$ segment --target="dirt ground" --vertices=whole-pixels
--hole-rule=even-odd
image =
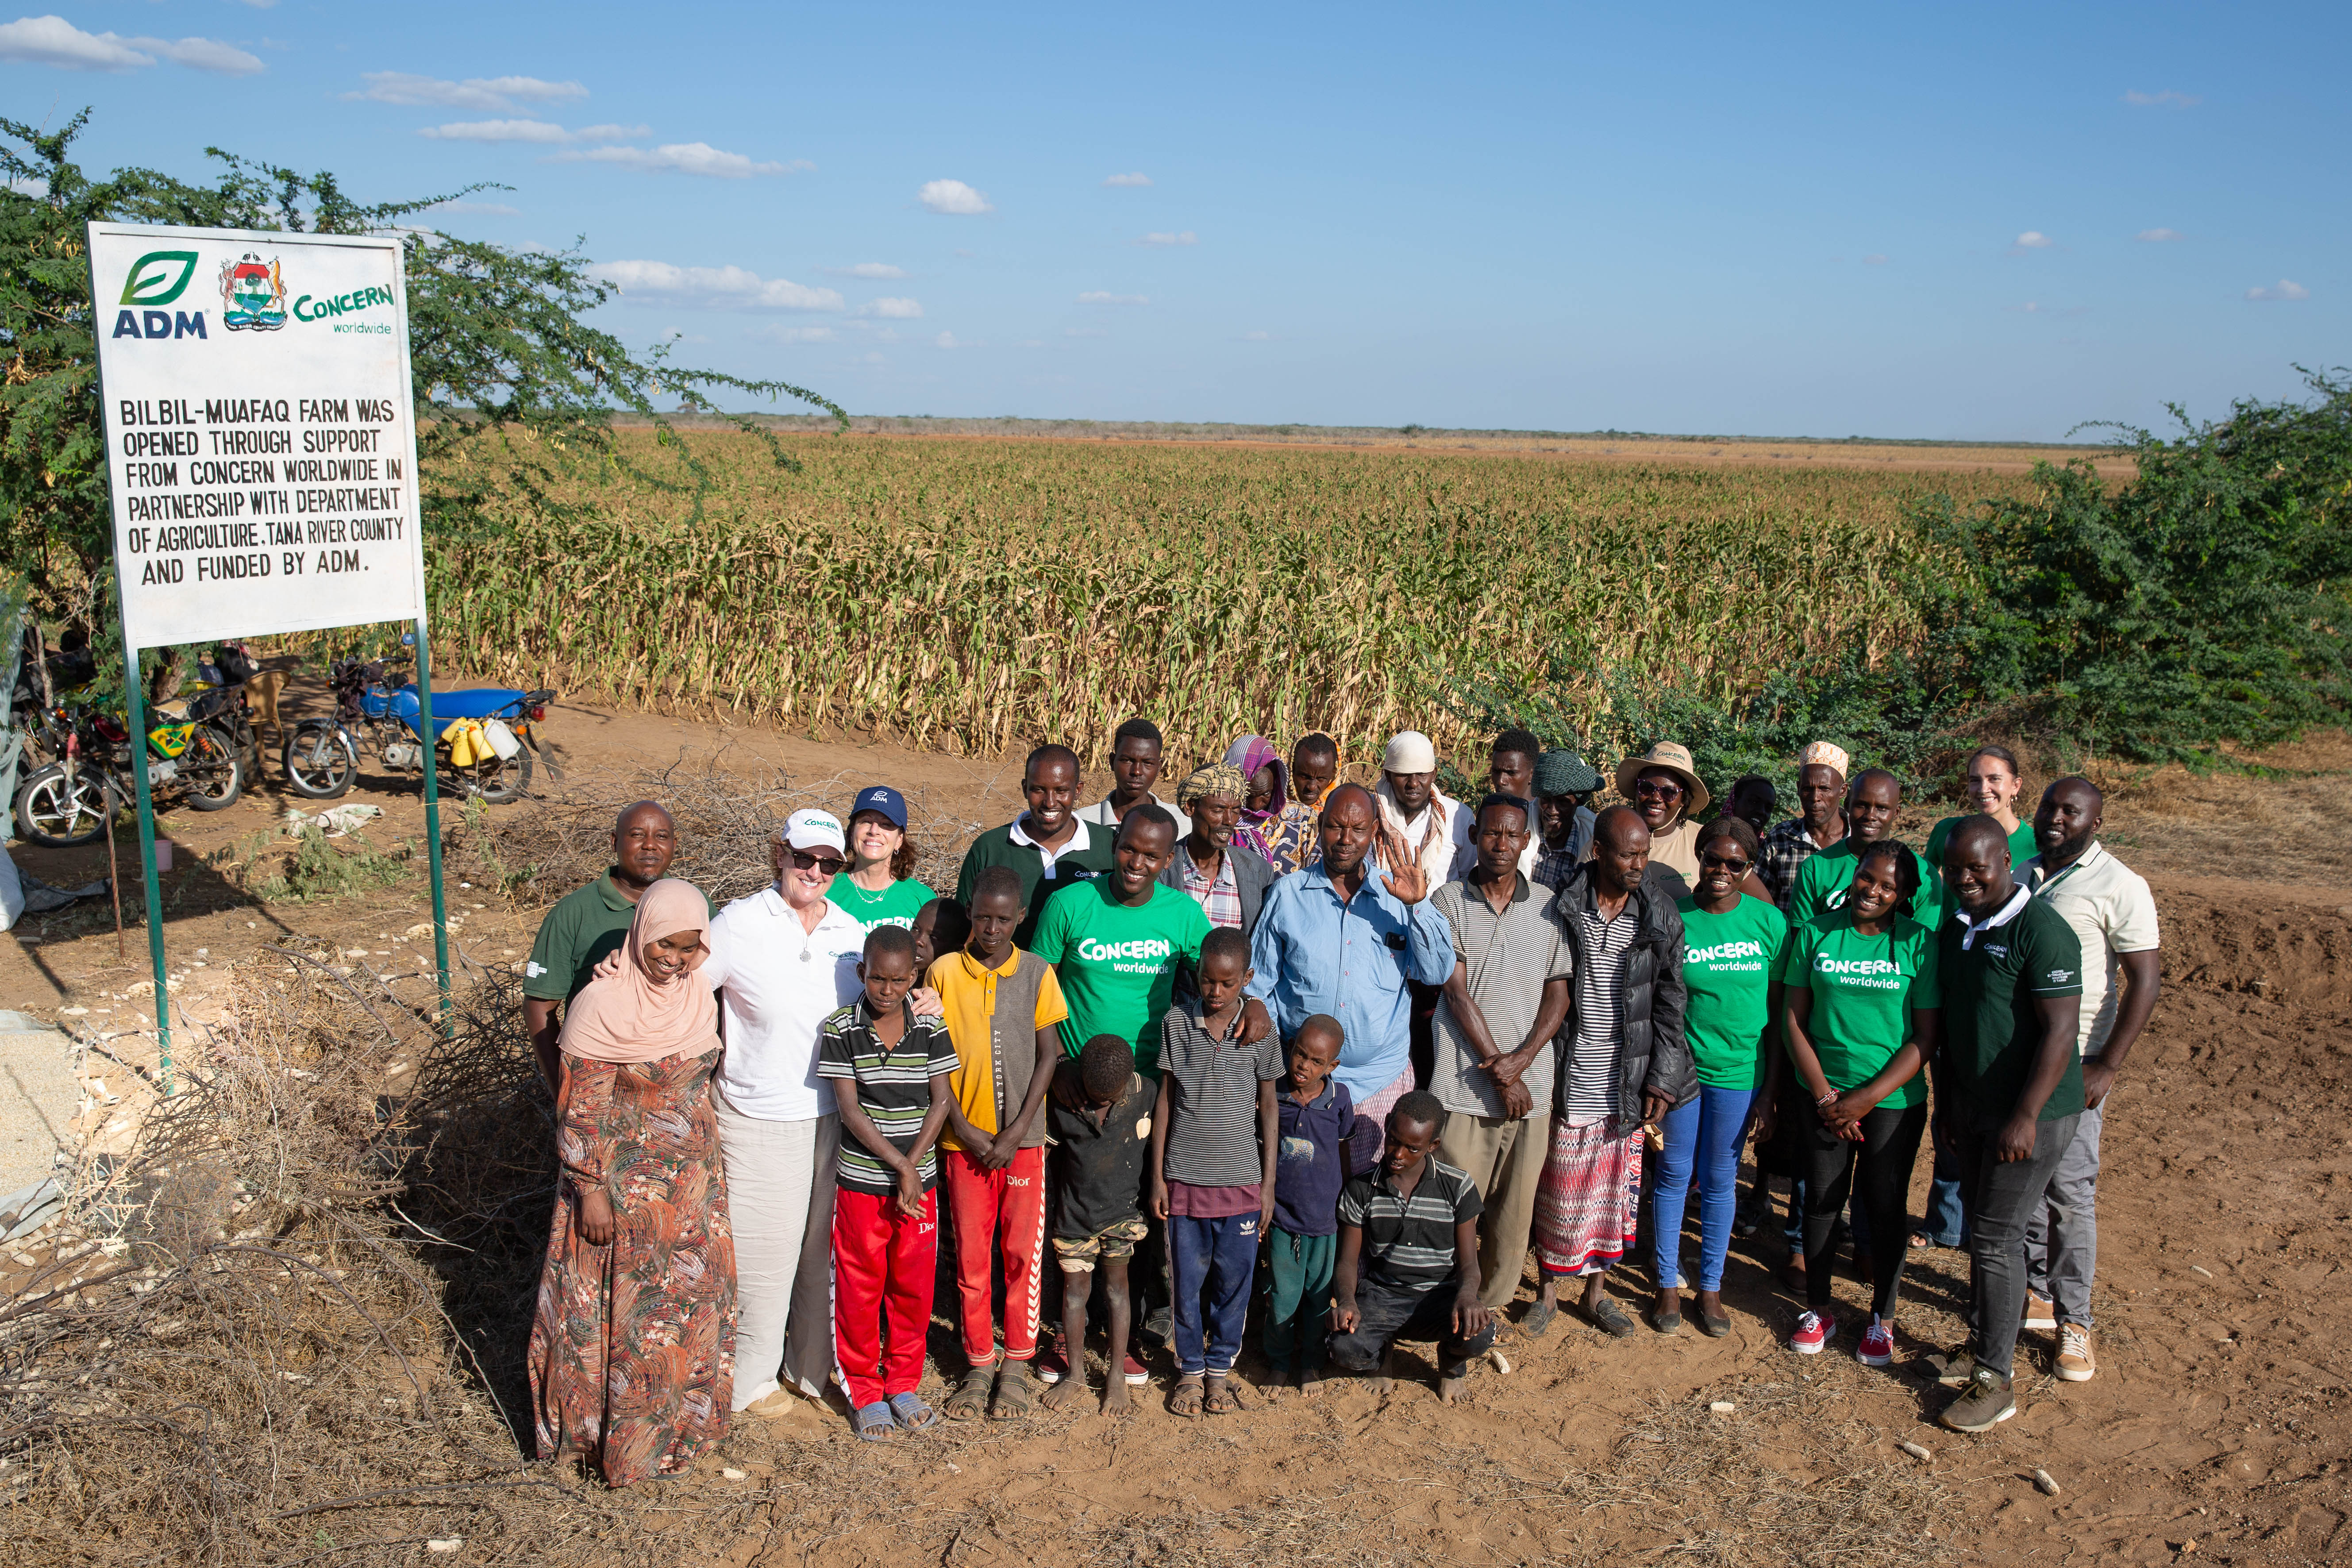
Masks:
[[[2164,922],[2165,997],[2109,1106],[2096,1297],[2100,1375],[2084,1385],[2049,1377],[2049,1336],[2025,1336],[2019,1418],[1978,1439],[1939,1431],[1917,1358],[1959,1338],[1967,1259],[1949,1250],[1914,1253],[1892,1370],[1867,1371],[1840,1352],[1801,1361],[1783,1347],[1800,1303],[1778,1279],[1778,1235],[1736,1244],[1726,1287],[1732,1336],[1608,1339],[1564,1316],[1545,1339],[1507,1343],[1508,1373],[1481,1366],[1461,1407],[1441,1406],[1413,1351],[1387,1393],[1349,1379],[1240,1415],[1186,1422],[1164,1411],[1166,1368],[1129,1419],[1044,1415],[866,1447],[817,1405],[744,1426],[691,1476],[639,1489],[660,1559],[747,1563],[1535,1563],[1649,1556],[1708,1563],[1879,1562],[1928,1534],[1956,1561],[2287,1563],[2352,1558],[2352,1310],[2344,1303],[2352,1184],[2352,870],[2337,832],[2352,742],[2335,734],[2263,758],[2280,776],[2193,778],[2176,770],[2135,781],[2112,811],[2108,842],[2154,884]],[[206,858],[248,845],[284,812],[274,758],[265,787],[224,814],[170,817],[181,858],[163,895],[177,1007],[200,1017],[235,987],[239,959],[293,934],[383,971],[429,966],[429,900],[422,876],[345,900],[263,906]],[[907,789],[923,827],[944,837],[1011,815],[1016,766],[561,702],[544,727],[572,777],[721,751],[727,770],[848,795],[867,780]],[[118,955],[110,911],[89,905],[25,921],[0,952],[0,1005],[71,1024],[137,1068],[153,1066],[142,932]],[[539,911],[453,882],[460,952],[487,965],[512,964],[528,947]],[[620,1561],[588,1530],[558,1540],[469,1542],[451,1562]],[[385,805],[378,847],[422,833],[415,794],[373,777],[352,798]],[[22,866],[60,885],[104,874],[104,849],[16,852]],[[961,1365],[943,1321],[934,1324],[931,1397]],[[1615,1277],[1622,1300],[1647,1305],[1647,1263]],[[124,1118],[94,1097],[85,1126],[101,1132]],[[1838,1287],[1849,1312],[1865,1300],[1852,1279]],[[131,1074],[106,1063],[116,1094]]]

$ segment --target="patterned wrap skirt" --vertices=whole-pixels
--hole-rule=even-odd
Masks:
[[[1611,1136],[1608,1118],[1572,1119],[1562,1115],[1554,1119],[1551,1142],[1536,1200],[1532,1239],[1540,1268],[1549,1275],[1580,1275],[1604,1272],[1634,1247],[1642,1183],[1643,1132],[1637,1125],[1629,1135]]]

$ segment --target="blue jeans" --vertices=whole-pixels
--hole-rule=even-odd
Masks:
[[[1679,1286],[1679,1246],[1687,1194],[1696,1164],[1700,1193],[1701,1253],[1698,1289],[1719,1290],[1736,1204],[1739,1154],[1755,1091],[1703,1086],[1697,1098],[1661,1119],[1665,1143],[1658,1161],[1651,1191],[1654,1268],[1659,1287]]]
[[[1174,1347],[1181,1374],[1229,1373],[1240,1351],[1259,1240],[1258,1212],[1209,1218],[1172,1215],[1166,1223],[1174,1275]],[[1203,1294],[1208,1298],[1204,1323]]]
[[[1953,1156],[1938,1150],[1934,1159],[1934,1175],[1928,1194],[1926,1218],[1916,1229],[1938,1247],[1967,1247],[1970,1233],[1962,1201],[1961,1182],[1958,1179],[1958,1164]]]

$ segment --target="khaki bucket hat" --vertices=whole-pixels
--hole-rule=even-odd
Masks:
[[[1690,794],[1682,812],[1685,817],[1694,816],[1706,808],[1712,799],[1705,784],[1696,773],[1691,753],[1682,745],[1670,742],[1657,742],[1644,754],[1625,759],[1617,768],[1613,784],[1618,794],[1629,802],[1634,798],[1635,781],[1643,770],[1655,768],[1673,772],[1683,779]]]

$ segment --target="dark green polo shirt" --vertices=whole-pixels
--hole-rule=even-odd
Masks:
[[[568,1003],[592,978],[595,964],[623,946],[637,905],[624,896],[609,874],[563,897],[544,917],[526,966],[522,990],[525,998]]]
[[[2065,920],[2047,900],[2028,898],[2020,911],[1998,926],[1978,931],[1964,949],[1969,925],[1957,912],[1947,917],[1939,931],[1938,975],[1943,1006],[1937,1091],[1950,1094],[1960,1126],[1977,1131],[1991,1131],[2008,1120],[2032,1071],[2043,1033],[2033,1005],[2040,998],[2081,995],[2083,961],[2079,939]],[[2049,1122],[2083,1110],[2084,1098],[2079,1058],[2070,1049],[2064,1075],[2041,1108],[2039,1120]]]
[[[1077,831],[1085,836],[1083,847],[1075,835],[1055,858],[1048,877],[1043,854],[1034,845],[1013,837],[1022,820],[984,831],[971,842],[962,863],[954,896],[968,910],[980,872],[995,866],[1010,866],[1020,877],[1026,914],[1013,935],[1015,947],[1034,949],[1033,938],[1050,896],[1066,887],[1108,872],[1113,867],[1113,837],[1117,829],[1080,819]]]

